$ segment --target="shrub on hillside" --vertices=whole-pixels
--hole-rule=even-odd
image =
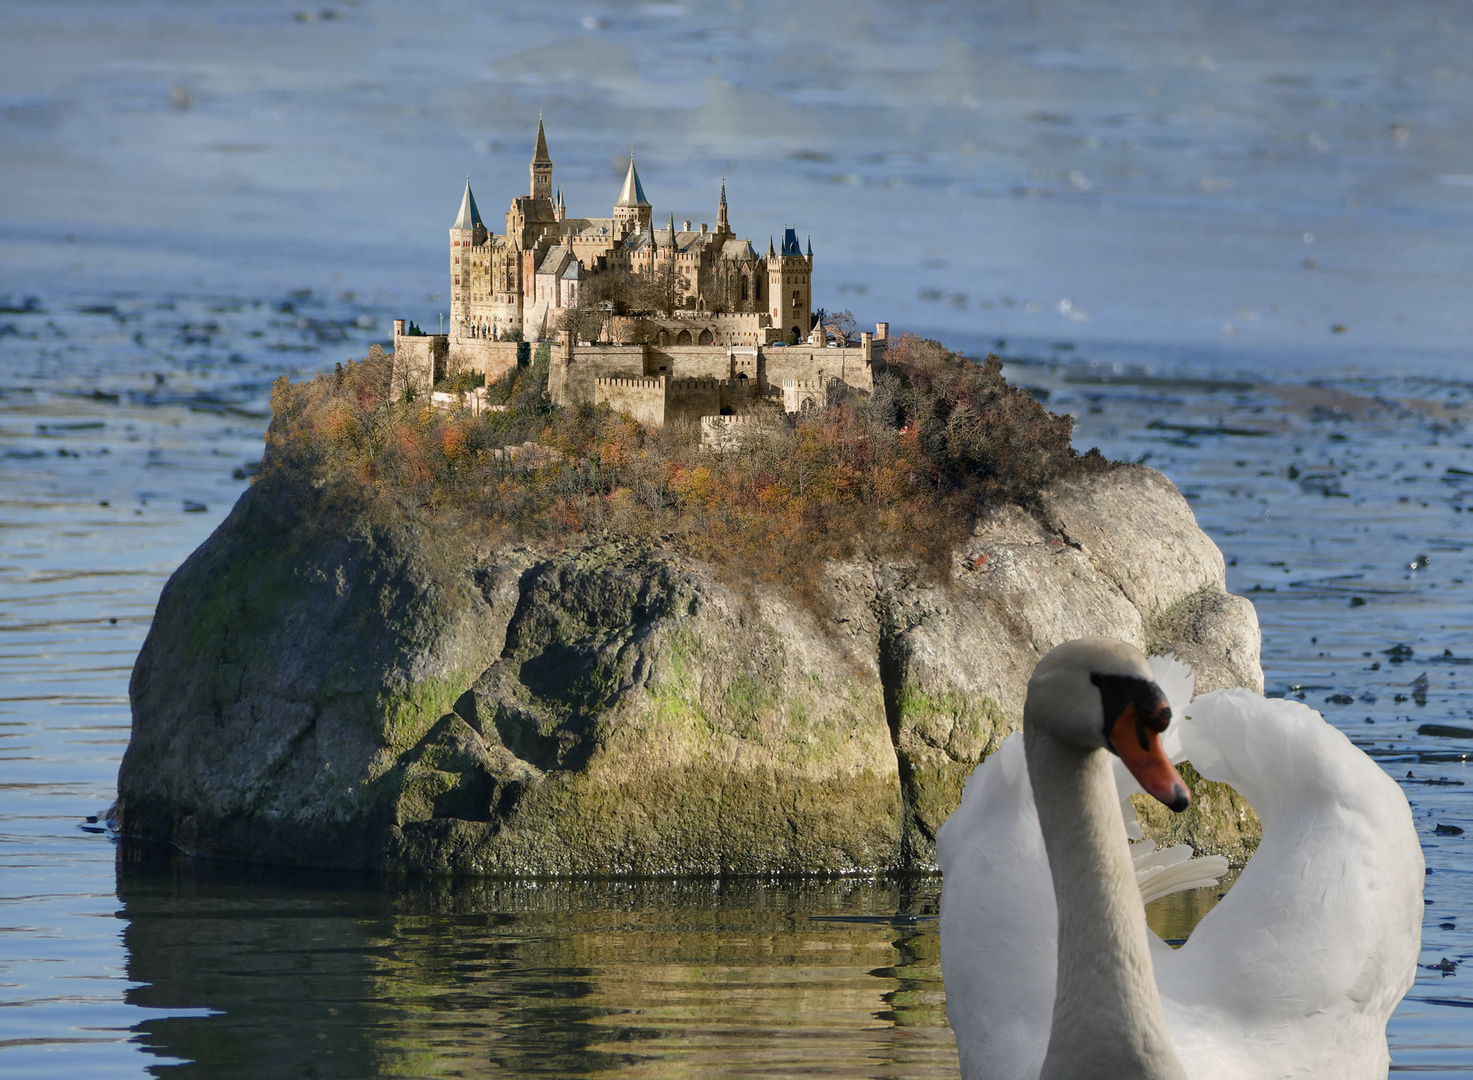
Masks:
[[[533,361],[487,387],[487,401],[507,407],[475,417],[432,409],[424,402],[394,395],[393,359],[375,346],[367,359],[304,383],[276,382],[264,478],[303,480],[393,513],[432,514],[479,526],[496,537],[560,543],[595,535],[631,537],[671,544],[728,569],[801,587],[821,560],[863,554],[918,558],[944,572],[956,545],[990,504],[1030,501],[1044,484],[1072,470],[1106,466],[1096,451],[1081,457],[1070,448],[1071,418],[1051,414],[1029,395],[1005,382],[995,356],[976,364],[938,344],[906,335],[890,344],[873,393],[792,418],[779,417],[736,447],[717,452],[701,447],[697,426],[677,422],[656,430],[603,407],[554,408],[546,398],[549,349],[538,345]]]

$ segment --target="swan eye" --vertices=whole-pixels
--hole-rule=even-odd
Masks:
[[[1165,731],[1170,724],[1172,713],[1164,693],[1154,681],[1136,676],[1091,672],[1090,681],[1098,690],[1101,698],[1106,746],[1113,750],[1109,735],[1115,724],[1129,710],[1133,711],[1137,737],[1142,749],[1147,749],[1149,740],[1148,732],[1160,733]]]

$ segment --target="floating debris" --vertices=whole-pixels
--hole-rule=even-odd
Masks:
[[[1462,738],[1473,739],[1473,728],[1469,728],[1451,725],[1429,723],[1420,725],[1417,730],[1418,735],[1433,737],[1452,738]]]

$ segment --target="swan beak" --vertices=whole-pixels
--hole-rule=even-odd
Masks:
[[[1190,792],[1161,746],[1159,732],[1167,725],[1156,718],[1142,719],[1134,702],[1126,706],[1109,728],[1109,740],[1112,748],[1143,789],[1174,812],[1180,813],[1188,808],[1191,802]]]

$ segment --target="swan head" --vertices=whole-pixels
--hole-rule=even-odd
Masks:
[[[1160,737],[1171,723],[1172,711],[1143,652],[1123,642],[1106,638],[1084,638],[1060,644],[1040,660],[1029,682],[1024,709],[1024,731],[1038,730],[1067,745],[1105,750],[1118,757],[1145,791],[1178,813],[1190,806],[1191,795],[1162,747]]]

